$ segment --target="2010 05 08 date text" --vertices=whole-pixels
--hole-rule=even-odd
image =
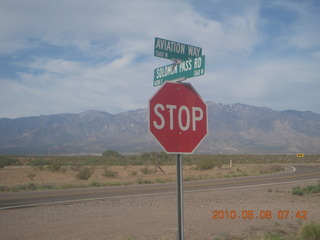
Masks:
[[[283,210],[274,211],[268,210],[262,210],[258,211],[250,210],[244,210],[240,211],[232,210],[215,210],[213,211],[212,212],[212,219],[218,220],[219,219],[242,219],[246,220],[257,219],[274,219],[272,218],[279,219],[308,219],[307,214],[308,216],[308,214],[307,210],[299,210],[295,211]]]

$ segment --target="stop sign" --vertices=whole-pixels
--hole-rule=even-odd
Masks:
[[[192,153],[204,138],[207,134],[207,106],[192,86],[190,83],[178,83],[166,82],[154,95],[149,102],[149,130],[154,136],[167,153]]]

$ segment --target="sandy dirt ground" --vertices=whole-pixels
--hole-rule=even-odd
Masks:
[[[162,194],[160,195],[136,196],[121,198],[112,198],[100,200],[85,201],[80,203],[65,204],[6,210],[0,210],[0,239],[5,240],[101,240],[113,239],[120,240],[129,240],[136,239],[155,240],[176,239],[177,232],[176,194]],[[184,192],[184,229],[185,239],[199,240],[204,239],[261,239],[267,232],[285,236],[287,240],[299,233],[300,226],[305,223],[320,222],[320,194],[301,196],[291,195],[292,186],[301,186],[318,184],[315,180],[306,182],[241,188],[233,189],[223,189],[208,191]],[[212,219],[214,211],[235,211],[237,215],[235,219]],[[242,219],[242,212],[252,210],[255,215],[255,219]],[[257,216],[269,210],[272,214],[271,219],[261,219]],[[289,211],[288,219],[278,219],[278,211]],[[297,211],[305,211],[307,220],[296,217]]]
[[[87,180],[81,180],[76,178],[77,171],[72,170],[70,167],[63,167],[61,170],[52,172],[46,169],[40,170],[38,168],[29,166],[7,166],[0,170],[0,185],[9,187],[32,183],[42,185],[46,184],[58,187],[71,185],[74,186],[88,185],[95,181],[97,182],[118,185],[126,183],[131,184],[138,184],[139,180],[146,180],[153,183],[172,182],[176,180],[176,166],[162,166],[163,173],[159,169],[153,166],[111,166],[107,168],[117,174],[116,177],[104,177],[105,167],[103,166],[98,166],[92,167],[92,176]],[[219,178],[230,176],[256,175],[263,173],[268,173],[272,172],[272,167],[281,165],[263,164],[241,164],[237,165],[234,165],[232,169],[227,165],[220,169],[216,168],[208,170],[200,171],[195,169],[195,166],[183,166],[184,178],[188,178],[190,180],[195,180]],[[141,171],[146,168],[151,172],[146,175]]]

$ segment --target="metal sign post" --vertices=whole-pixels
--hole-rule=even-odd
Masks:
[[[177,154],[176,162],[177,180],[177,206],[178,226],[178,240],[183,240],[184,238],[184,217],[183,194],[183,176],[182,161],[181,154]]]

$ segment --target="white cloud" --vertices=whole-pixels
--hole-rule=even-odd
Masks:
[[[304,59],[284,58],[282,59],[271,59],[262,62],[253,60],[245,62],[247,66],[242,65],[238,68],[230,70],[222,69],[213,74],[204,75],[201,82],[195,82],[195,85],[202,90],[198,92],[206,99],[212,99],[224,103],[233,103],[238,102],[260,106],[266,106],[278,110],[294,109],[297,110],[312,110],[317,112],[317,101],[319,101],[319,95],[318,90],[320,86],[319,82],[320,70],[317,66],[319,66],[320,62],[309,62]]]
[[[272,99],[283,99],[283,107],[295,106],[284,98],[291,99],[291,95],[283,90],[305,84],[303,95],[314,91],[316,83],[319,82],[319,49],[319,34],[315,32],[319,18],[315,11],[309,11],[313,6],[301,2],[279,1],[275,3],[256,1],[186,1],[128,0],[118,1],[104,0],[88,1],[84,0],[30,1],[17,0],[15,1],[5,0],[0,3],[0,56],[7,56],[17,69],[13,78],[1,77],[0,100],[0,109],[4,116],[21,116],[67,112],[79,112],[88,109],[96,109],[108,111],[113,113],[147,106],[148,100],[156,90],[152,87],[153,69],[162,65],[168,65],[170,61],[153,57],[153,41],[156,36],[202,47],[206,58],[206,75],[191,81],[205,100],[218,99],[227,103],[240,102],[253,104],[258,103],[272,107],[278,106]],[[263,28],[272,18],[262,19],[261,10],[266,4],[271,9],[280,7],[296,14],[298,24],[293,25],[289,22],[285,22],[287,29],[274,39]],[[284,51],[289,46],[293,51]]]
[[[38,114],[46,114],[70,111],[77,112],[95,108],[115,113],[121,111],[133,109],[136,107],[147,107],[148,100],[154,89],[152,86],[152,63],[138,64],[134,62],[132,55],[126,55],[109,62],[96,65],[85,65],[82,63],[57,59],[46,59],[39,58],[25,65],[36,71],[27,73],[20,73],[20,82],[7,81],[3,81],[1,93],[9,89],[14,89],[14,94],[1,94],[1,98],[5,99],[6,103],[16,103],[16,108],[21,109],[14,114],[28,115],[31,105],[39,105],[39,109],[32,108]],[[25,99],[17,105],[16,99]]]
[[[10,42],[13,38],[21,40],[21,44],[30,43],[29,39],[37,39],[52,45],[65,46],[75,46],[81,49],[92,49],[92,41],[105,42],[108,48],[115,48],[123,53],[131,51],[149,53],[152,48],[149,43],[156,35],[185,42],[203,45],[209,49],[213,46],[217,49],[232,51],[251,47],[255,40],[257,15],[258,11],[257,6],[248,7],[245,11],[228,17],[224,23],[203,17],[186,1],[146,1],[142,0],[128,1],[106,1],[100,0],[93,3],[86,1],[56,1],[48,3],[47,1],[14,1],[4,1],[2,23],[10,22],[10,28],[7,23],[0,25],[2,38]]]

